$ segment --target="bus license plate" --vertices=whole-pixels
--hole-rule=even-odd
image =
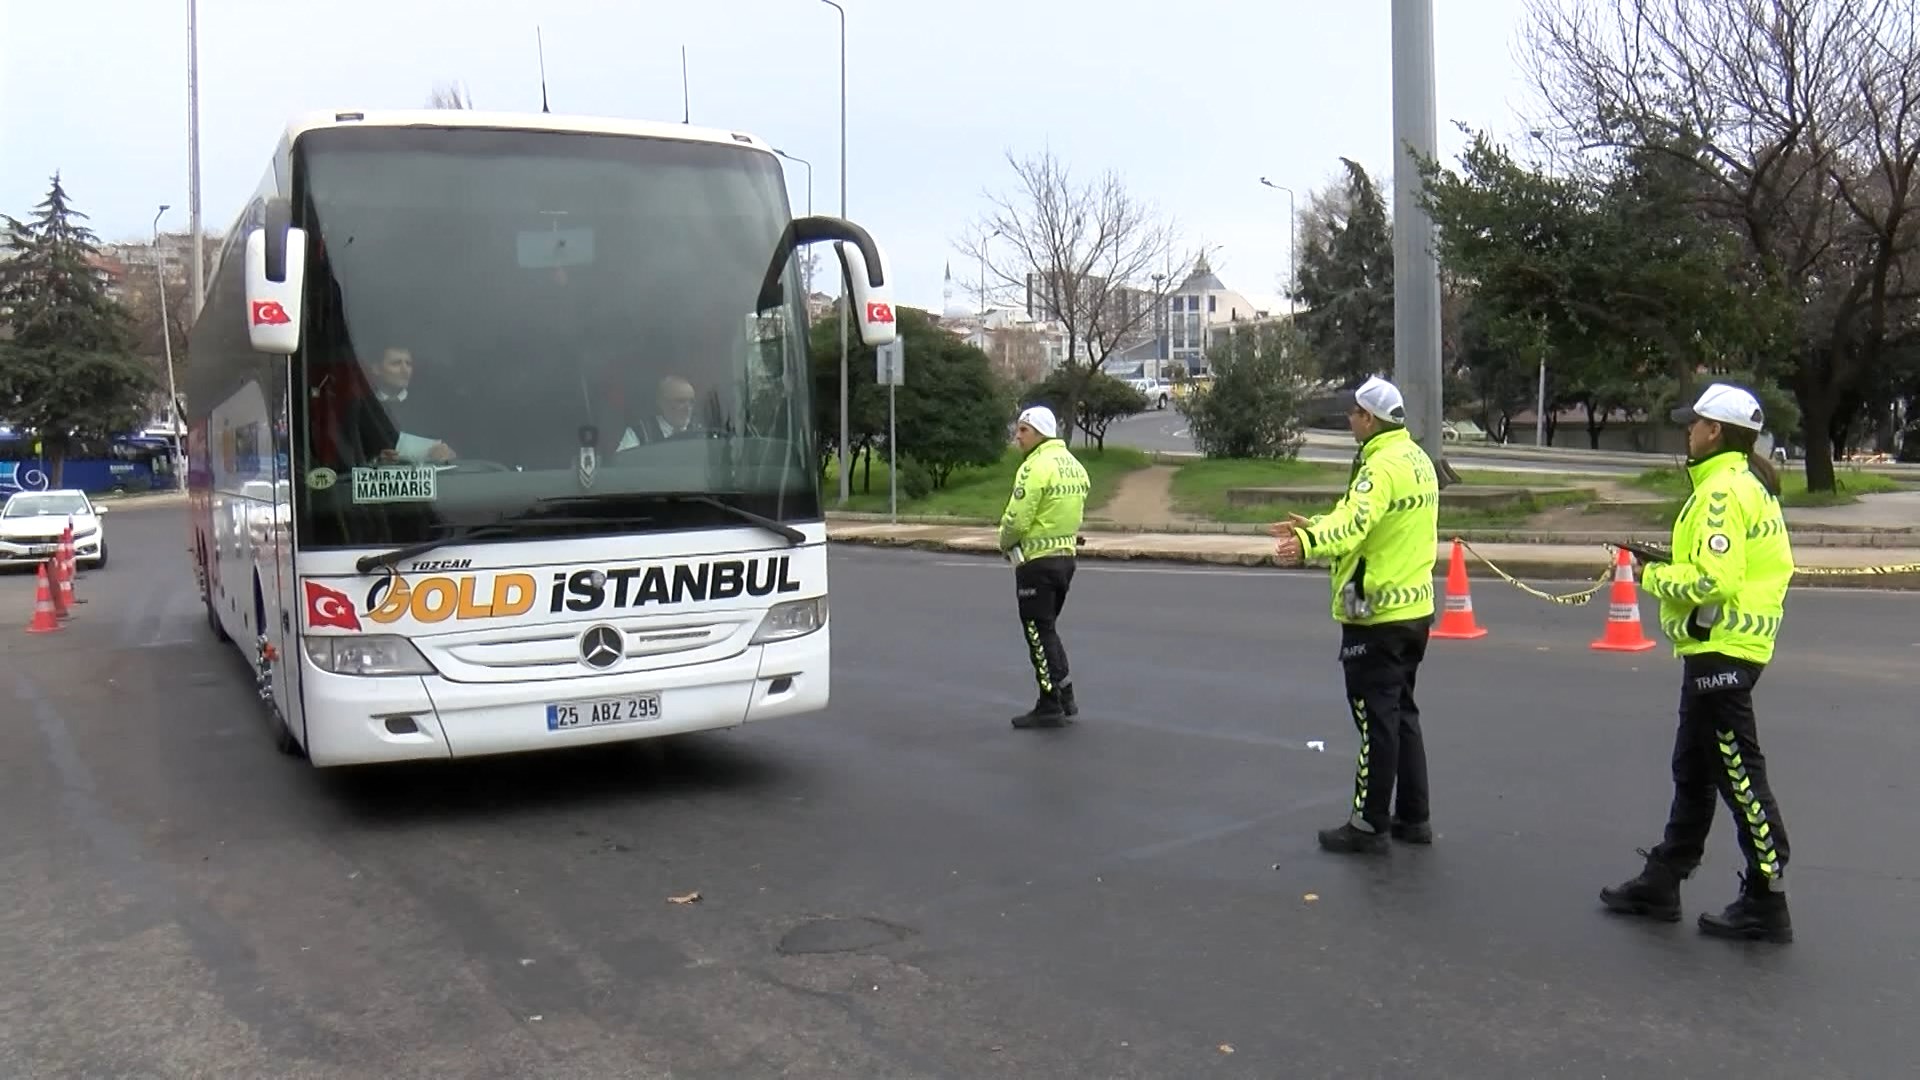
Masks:
[[[549,730],[561,730],[594,726],[653,721],[661,719],[660,696],[655,693],[551,704],[546,707],[547,726]]]

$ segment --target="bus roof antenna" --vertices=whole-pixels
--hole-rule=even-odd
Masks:
[[[690,106],[688,96],[687,61],[686,46],[681,45],[682,61],[683,89],[683,125],[690,124]]]
[[[544,65],[544,56],[543,39],[541,29],[536,25],[536,32],[537,50],[539,58],[540,81],[542,98],[542,113],[550,113],[548,102],[546,79]]]

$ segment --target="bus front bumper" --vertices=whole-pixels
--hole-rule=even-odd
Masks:
[[[316,767],[485,756],[639,740],[722,728],[825,709],[829,699],[829,638],[824,629],[803,637],[753,646],[726,660],[646,672],[504,684],[456,683],[437,675],[369,678],[337,675],[315,667],[303,654],[304,747]],[[549,728],[549,705],[570,706],[578,726]],[[608,723],[589,722],[595,705],[635,716]]]

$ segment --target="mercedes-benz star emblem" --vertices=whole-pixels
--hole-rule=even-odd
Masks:
[[[624,656],[624,642],[622,633],[613,626],[603,624],[592,627],[582,634],[579,645],[581,662],[588,667],[604,670],[618,664]]]

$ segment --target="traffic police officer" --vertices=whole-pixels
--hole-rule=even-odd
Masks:
[[[1601,891],[1602,902],[1613,911],[1677,922],[1680,916],[1679,882],[1700,865],[1713,818],[1716,788],[1732,812],[1747,867],[1738,898],[1720,914],[1701,913],[1698,928],[1713,936],[1785,942],[1793,940],[1782,876],[1789,856],[1787,832],[1767,777],[1766,762],[1759,744],[1751,691],[1773,654],[1794,564],[1773,464],[1754,451],[1764,418],[1759,402],[1746,389],[1718,383],[1709,386],[1692,406],[1675,411],[1674,420],[1688,425],[1689,468],[1693,489],[1673,528],[1671,561],[1645,566],[1641,586],[1659,602],[1659,620],[1684,665],[1678,727],[1672,760],[1674,794],[1663,841],[1650,852],[1639,876]]]
[[[1318,832],[1319,846],[1331,852],[1380,854],[1388,850],[1388,834],[1407,842],[1431,843],[1427,765],[1414,691],[1417,670],[1425,655],[1434,611],[1433,575],[1437,554],[1438,485],[1433,463],[1406,430],[1403,396],[1394,385],[1375,376],[1347,396],[1349,426],[1360,446],[1347,492],[1331,512],[1308,519],[1298,515],[1271,527],[1280,564],[1294,566],[1316,558],[1332,559],[1332,616],[1342,627],[1341,651],[1347,697],[1360,738],[1352,810],[1348,823]]]
[[[998,547],[1014,565],[1019,615],[1039,692],[1035,707],[1011,720],[1015,728],[1060,727],[1078,712],[1066,651],[1056,628],[1074,575],[1078,535],[1089,490],[1088,473],[1058,437],[1055,415],[1046,406],[1033,406],[1019,414],[1014,437],[1025,454],[998,530]]]

